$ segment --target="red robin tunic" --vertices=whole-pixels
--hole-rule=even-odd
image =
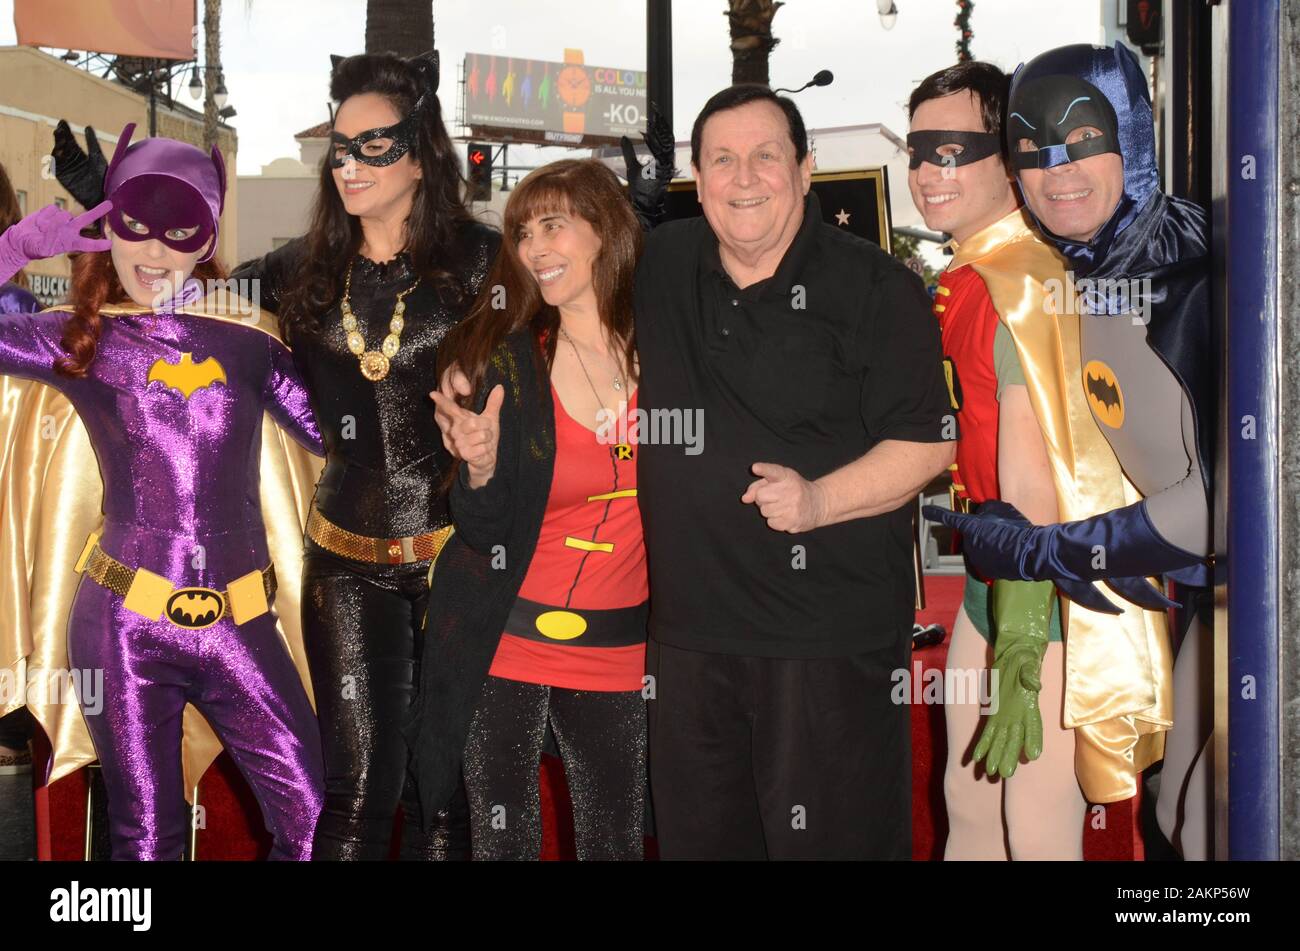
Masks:
[[[627,429],[610,427],[608,433],[597,433],[570,417],[552,386],[556,421],[556,449],[553,480],[536,549],[489,671],[492,676],[568,689],[608,691],[640,690],[645,669],[645,633],[648,581],[640,512],[637,499],[635,392],[621,422]]]
[[[1000,498],[997,472],[998,421],[999,417],[998,380],[994,359],[994,342],[1000,323],[984,282],[972,267],[964,266],[946,271],[941,275],[933,306],[940,323],[945,372],[960,431],[952,480],[957,496],[977,502]]]
[[[952,477],[955,494],[974,503],[1001,498],[998,477],[998,442],[1000,386],[1026,383],[1009,333],[1001,324],[983,280],[971,266],[962,266],[943,273],[935,296],[934,311],[939,320],[946,373],[960,431]],[[983,638],[992,639],[993,620],[989,608],[990,583],[968,574],[963,602],[967,615]],[[1048,640],[1061,641],[1059,610],[1053,600]]]

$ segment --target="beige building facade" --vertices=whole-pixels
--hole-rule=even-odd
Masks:
[[[0,47],[0,157],[26,214],[56,202],[74,211],[79,206],[56,180],[51,152],[54,129],[59,119],[66,119],[84,148],[84,126],[92,125],[107,159],[111,157],[120,132],[129,121],[138,124],[132,141],[148,136],[149,99],[122,85],[105,79],[32,47]],[[237,136],[234,129],[223,125],[218,129],[218,144],[226,164],[228,184],[217,257],[230,267],[235,263],[238,243],[238,194],[236,168]],[[158,134],[203,147],[203,118],[200,112],[158,100],[156,111]],[[33,263],[26,269],[33,291],[46,305],[60,302],[67,293],[70,265],[66,255]]]

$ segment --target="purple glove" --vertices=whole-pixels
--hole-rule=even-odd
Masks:
[[[111,239],[88,238],[81,235],[80,231],[106,215],[113,205],[106,200],[78,216],[51,204],[24,218],[0,234],[0,282],[6,281],[30,262],[69,252],[92,252],[105,251],[111,249]]]

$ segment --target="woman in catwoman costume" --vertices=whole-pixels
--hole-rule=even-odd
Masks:
[[[461,790],[422,833],[414,795],[403,796],[409,755],[399,727],[414,694],[430,564],[451,532],[444,476],[450,464],[428,399],[440,340],[466,314],[500,245],[498,232],[474,222],[462,198],[463,179],[440,115],[437,54],[410,61],[388,54],[336,58],[329,92],[337,107],[309,234],[235,271],[232,278],[259,279],[262,305],[278,313],[322,430],[327,456],[307,528],[302,597],[303,628],[324,745],[327,795],[314,840],[313,859],[382,859],[388,856],[398,801],[408,803],[402,838],[403,859],[468,859],[468,810]]]

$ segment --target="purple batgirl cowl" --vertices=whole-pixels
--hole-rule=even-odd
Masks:
[[[61,310],[0,315],[0,373],[33,379],[62,391],[82,417],[99,462],[104,489],[102,552],[131,568],[143,568],[178,587],[198,586],[224,592],[232,581],[268,567],[270,561],[259,496],[259,462],[264,411],[313,454],[323,453],[320,435],[287,348],[274,337],[236,318],[106,307],[97,352],[85,378],[71,379],[54,372],[67,313]],[[180,757],[183,708],[191,702],[207,719],[251,786],[274,841],[270,858],[307,859],[322,801],[323,771],[317,723],[301,680],[279,636],[273,609],[236,625],[229,612],[212,626],[195,630],[127,610],[122,596],[83,575],[68,621],[68,654],[73,669],[103,671],[102,712],[85,717],[106,780],[113,858],[173,859],[181,856],[188,829]]]

